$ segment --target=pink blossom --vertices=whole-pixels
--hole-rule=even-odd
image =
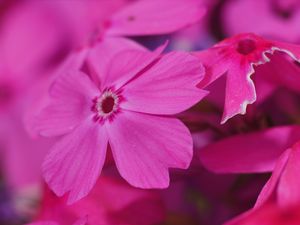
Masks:
[[[171,116],[192,106],[206,95],[206,92],[195,87],[203,75],[203,68],[197,58],[186,53],[175,52],[160,56],[163,46],[152,52],[136,48],[119,51],[110,58],[108,54],[114,47],[102,43],[101,51],[93,52],[99,57],[91,57],[90,77],[82,71],[76,70],[71,70],[60,76],[52,86],[50,93],[51,99],[49,104],[37,118],[36,128],[43,136],[50,136],[65,135],[52,149],[46,158],[43,167],[44,178],[57,195],[62,196],[69,191],[69,204],[76,201],[87,195],[96,182],[104,163],[108,141],[121,176],[134,186],[144,188],[165,188],[169,185],[168,167],[187,168],[192,157],[192,140],[188,129],[178,120]]]
[[[199,85],[200,89],[206,87],[217,79],[222,75],[226,76],[226,89],[224,110],[221,123],[225,123],[229,119],[238,114],[245,114],[247,105],[256,102],[257,96],[255,86],[251,76],[256,74],[256,68],[259,68],[259,65],[267,63],[269,67],[274,66],[278,69],[276,77],[278,85],[293,86],[299,86],[299,76],[294,76],[295,72],[287,76],[285,74],[286,70],[292,70],[288,67],[294,66],[294,60],[299,62],[300,54],[300,46],[267,40],[253,34],[241,34],[225,40],[206,50],[195,53],[200,59],[203,62],[206,69],[206,75]],[[280,63],[280,68],[275,64]]]

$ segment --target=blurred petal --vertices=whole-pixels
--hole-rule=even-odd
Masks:
[[[299,191],[300,183],[299,177],[300,165],[300,143],[296,143],[298,144],[295,144],[290,152],[289,158],[287,162],[278,184],[278,192],[277,194],[278,204],[284,207],[291,205],[299,204],[300,200],[300,189]]]
[[[270,0],[258,1],[248,0],[236,1],[232,0],[225,3],[221,14],[221,18],[226,36],[230,36],[244,32],[252,32],[265,37],[270,37],[291,42],[298,42],[299,40],[300,27],[298,26],[300,18],[300,8],[297,0]],[[286,7],[282,5],[286,3]]]
[[[286,166],[291,150],[292,149],[287,149],[279,158],[273,171],[271,177],[265,185],[259,195],[257,199],[256,203],[254,207],[257,208],[261,206],[270,200],[271,196],[275,193],[278,186],[278,183]]]
[[[264,172],[268,172],[273,170],[280,155],[287,149],[291,147],[294,143],[300,139],[300,126],[287,126],[285,127],[277,127],[257,132],[237,135],[219,141],[209,145],[200,151],[199,156],[201,161],[206,168],[217,173],[243,173]]]
[[[166,0],[162,1],[158,0],[140,0],[142,1],[137,1],[126,7],[113,15],[111,21],[111,26],[107,31],[109,35],[127,36],[130,35],[146,35],[163,34],[173,32],[188,25],[195,23],[204,15],[205,9],[200,5],[200,1],[194,0]]]

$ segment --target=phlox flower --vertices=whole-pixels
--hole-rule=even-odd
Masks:
[[[87,195],[96,182],[104,163],[108,142],[109,144],[117,167],[122,177],[135,187],[146,188],[166,188],[169,183],[168,167],[187,168],[192,158],[192,138],[187,128],[177,119],[171,116],[191,107],[208,93],[196,87],[204,74],[203,68],[198,58],[186,53],[174,52],[161,56],[162,46],[152,53],[144,49],[130,48],[115,53],[112,57],[108,57],[108,52],[113,51],[113,47],[102,44],[101,51],[97,53],[97,57],[91,57],[90,64],[90,70],[84,72],[79,70],[70,70],[58,77],[50,89],[50,98],[49,103],[36,118],[35,129],[45,136],[53,136],[64,135],[61,140],[56,143],[44,161],[43,168],[44,178],[54,192],[59,196],[69,193],[68,203],[72,203]]]
[[[206,77],[200,82],[199,87],[204,88],[223,75],[226,76],[226,84],[224,110],[221,123],[225,123],[229,119],[238,114],[245,114],[247,105],[255,102],[257,98],[256,88],[251,76],[254,75],[260,79],[265,76],[271,78],[273,74],[274,83],[279,86],[281,85],[294,88],[299,87],[299,78],[300,70],[296,68],[295,61],[299,62],[300,54],[300,46],[290,44],[267,40],[254,34],[240,34],[225,40],[215,45],[209,49],[195,53],[203,63],[206,69]],[[262,73],[256,74],[262,63],[268,65],[267,70]],[[288,75],[285,71],[289,71]]]
[[[104,177],[96,183],[96,187],[87,198],[85,198],[70,206],[66,205],[66,198],[59,198],[52,192],[46,188],[43,198],[41,208],[33,223],[29,224],[32,225],[48,224],[67,225],[80,224],[84,225],[88,224],[99,225],[151,225],[161,223],[165,217],[165,208],[162,200],[158,193],[146,190],[136,189],[116,179]]]

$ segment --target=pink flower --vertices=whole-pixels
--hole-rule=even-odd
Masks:
[[[66,198],[58,198],[55,194],[46,188],[41,208],[35,221],[41,221],[32,223],[31,225],[45,224],[47,222],[60,225],[86,224],[101,225],[150,225],[157,224],[163,221],[166,215],[165,208],[162,200],[158,193],[134,188],[118,180],[106,177],[104,177],[96,183],[96,187],[87,198],[85,198],[70,206],[66,206]]]
[[[255,102],[257,98],[256,89],[251,76],[254,75],[260,78],[263,76],[269,77],[269,74],[259,73],[259,76],[256,72],[256,69],[259,69],[259,65],[268,63],[269,73],[273,73],[274,81],[277,85],[282,85],[295,88],[296,85],[299,89],[300,82],[298,74],[300,71],[296,69],[297,73],[295,71],[286,76],[286,70],[291,71],[295,65],[294,60],[299,62],[300,56],[300,46],[272,41],[267,40],[253,34],[241,34],[225,40],[217,44],[210,49],[196,53],[206,68],[206,76],[199,85],[200,89],[206,87],[217,79],[222,76],[226,76],[226,89],[224,110],[221,123],[225,123],[229,119],[238,114],[245,114],[247,105]],[[276,71],[270,70],[274,67]]]
[[[43,167],[44,176],[46,181],[59,197],[69,192],[69,203],[73,203],[87,195],[96,182],[104,163],[108,143],[109,143],[118,169],[122,177],[135,187],[146,188],[166,188],[169,183],[168,167],[187,168],[192,157],[192,139],[188,129],[177,119],[171,116],[185,110],[203,98],[207,92],[197,88],[196,85],[204,74],[202,65],[197,58],[186,53],[175,52],[160,56],[163,46],[152,53],[144,49],[130,48],[120,51],[109,58],[108,53],[114,49],[112,45],[106,46],[102,42],[102,47],[95,57],[91,57],[88,75],[78,70],[71,70],[59,77],[52,86],[50,93],[51,99],[49,104],[37,118],[36,128],[43,136],[50,136],[65,135],[52,149],[46,158]],[[110,49],[107,53],[104,49]]]

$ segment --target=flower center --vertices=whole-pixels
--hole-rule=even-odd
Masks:
[[[107,114],[112,112],[115,104],[115,99],[113,97],[109,96],[103,100],[101,106],[102,112],[103,112]]]
[[[245,55],[247,55],[253,52],[256,48],[256,46],[255,41],[254,41],[250,39],[245,39],[240,41],[239,42],[237,48],[237,50],[240,54]]]
[[[111,116],[118,110],[119,102],[119,97],[117,94],[110,90],[103,92],[103,94],[95,99],[94,102],[94,104],[93,111],[97,113],[96,114],[95,119],[98,120],[106,119],[106,118]]]

